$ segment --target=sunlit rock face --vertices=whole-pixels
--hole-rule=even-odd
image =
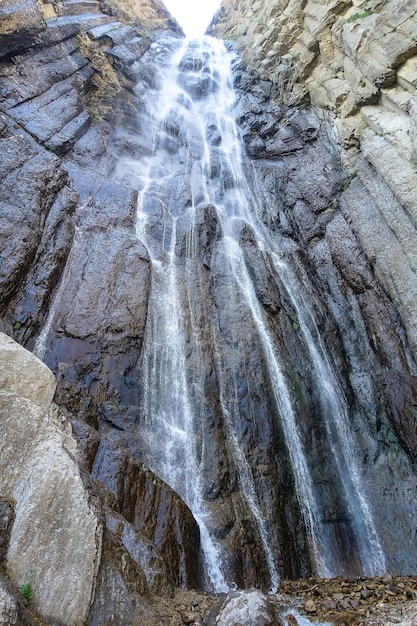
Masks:
[[[2,238],[6,261],[1,267],[1,328],[42,358],[58,379],[55,400],[72,422],[89,482],[101,505],[102,548],[88,620],[98,626],[122,604],[124,621],[150,610],[143,597],[148,593],[169,593],[172,585],[224,590],[231,586],[275,588],[282,577],[410,572],[415,567],[416,415],[415,323],[413,193],[413,159],[394,176],[387,165],[401,144],[398,133],[380,137],[369,124],[350,185],[342,165],[355,156],[341,151],[339,112],[344,124],[362,119],[342,112],[341,95],[324,108],[305,108],[309,82],[328,43],[339,61],[330,20],[323,20],[323,38],[312,41],[297,26],[302,7],[285,9],[296,25],[280,30],[288,48],[303,43],[312,56],[299,72],[283,49],[270,54],[279,38],[258,25],[264,4],[254,3],[245,41],[252,43],[249,25],[258,28],[265,59],[256,44],[239,59],[234,43],[198,42],[185,47],[172,36],[153,37],[114,14],[67,14],[66,2],[21,57],[1,64]],[[415,149],[413,117],[410,121],[409,148]],[[294,80],[272,68],[283,62]],[[277,6],[267,19],[282,19]],[[359,115],[372,114],[371,100]],[[368,22],[353,20],[344,30]]]
[[[216,604],[206,616],[204,622],[205,626],[215,626],[213,625],[225,626],[240,623],[250,626],[272,626],[280,623],[277,612],[267,597],[257,590],[253,590],[246,591],[231,591]]]
[[[29,581],[37,591],[36,604],[39,611],[52,619],[60,618],[66,612],[72,615],[72,623],[84,624],[89,612],[91,596],[98,568],[102,529],[97,512],[90,502],[82,482],[79,469],[72,456],[76,447],[75,440],[65,434],[65,428],[52,404],[56,381],[46,366],[2,333],[0,350],[1,418],[1,495],[14,505],[6,557],[7,571],[17,586]]]

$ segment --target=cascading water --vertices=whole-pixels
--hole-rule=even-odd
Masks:
[[[151,89],[146,99],[150,114],[142,130],[148,146],[139,168],[134,160],[121,162],[118,177],[136,181],[139,191],[137,237],[145,244],[152,261],[152,283],[142,361],[141,460],[182,496],[200,525],[207,587],[221,592],[237,580],[242,585],[259,579],[245,577],[245,570],[266,567],[263,579],[271,589],[277,588],[286,547],[278,536],[275,508],[281,497],[274,476],[295,490],[296,498],[284,505],[289,509],[297,504],[305,536],[291,539],[305,544],[314,573],[327,576],[343,573],[335,536],[323,520],[323,500],[313,476],[305,448],[306,430],[299,420],[287,358],[271,324],[271,303],[266,308],[260,300],[272,297],[263,293],[249,257],[257,256],[275,280],[275,290],[285,290],[302,331],[305,352],[319,383],[320,403],[331,456],[329,472],[341,483],[339,498],[348,513],[363,573],[370,575],[385,571],[384,555],[360,481],[353,444],[348,432],[348,408],[312,314],[304,304],[300,288],[280,252],[279,241],[273,240],[258,217],[258,206],[244,173],[241,142],[233,114],[234,97],[231,56],[220,41],[207,38],[197,41],[155,46],[161,74],[160,88]],[[277,470],[285,449],[290,462]],[[249,556],[244,545],[257,545]],[[262,463],[267,448],[271,464]],[[220,426],[225,439],[217,439]],[[265,435],[264,416],[270,431]]]
[[[360,477],[353,445],[349,431],[347,404],[343,393],[328,357],[315,321],[304,301],[300,287],[292,277],[286,264],[273,253],[275,266],[289,294],[297,313],[303,335],[311,358],[320,391],[320,402],[334,461],[334,465],[337,469],[348,506],[357,531],[357,539],[359,546],[359,556],[364,574],[370,576],[386,572],[385,558],[373,520],[372,515],[360,484]]]

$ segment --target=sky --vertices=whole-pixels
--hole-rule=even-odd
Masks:
[[[207,28],[214,14],[220,6],[222,0],[204,0],[199,2],[195,0],[162,0],[167,9],[182,27],[186,36],[191,38],[202,36]]]

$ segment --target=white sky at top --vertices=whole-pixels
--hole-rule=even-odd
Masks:
[[[214,14],[220,6],[222,0],[162,0],[164,4],[171,14],[184,30],[186,36],[192,38],[202,36],[207,28]]]

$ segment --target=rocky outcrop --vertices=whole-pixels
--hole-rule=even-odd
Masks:
[[[259,591],[254,589],[246,591],[231,591],[219,602],[213,606],[209,613],[205,616],[204,623],[205,626],[236,626],[239,624],[245,624],[245,626],[275,626],[282,623],[278,617],[276,609],[268,598]]]
[[[55,379],[47,367],[5,336],[1,335],[0,367],[1,403],[1,496],[15,500],[15,509],[6,557],[7,571],[17,586],[29,582],[34,590],[34,606],[48,619],[62,621],[63,615],[70,615],[72,624],[83,624],[88,616],[100,560],[102,529],[99,512],[86,491],[76,461],[76,443],[67,425],[52,406],[52,400],[55,390]]]
[[[159,595],[170,594],[172,585],[184,588],[198,588],[200,581],[200,566],[198,557],[199,547],[199,534],[197,525],[190,512],[174,491],[161,481],[157,480],[151,471],[133,458],[121,447],[99,437],[98,433],[79,420],[71,420],[84,451],[86,461],[97,488],[108,508],[106,514],[107,526],[122,542],[126,550],[131,551],[145,572],[148,587],[151,592]]]
[[[148,598],[150,594],[170,596],[174,586],[199,586],[199,536],[197,524],[178,496],[148,470],[132,459],[121,449],[99,438],[98,434],[80,422],[74,422],[76,437],[69,421],[60,414],[52,401],[56,386],[55,378],[44,364],[5,335],[0,334],[0,403],[1,453],[0,512],[1,518],[0,557],[14,585],[30,584],[33,593],[32,606],[51,623],[67,624],[102,623],[124,602],[127,614],[119,615],[120,623],[132,624],[140,614],[149,615]],[[21,608],[6,585],[4,591],[4,608],[12,625]]]
[[[0,9],[0,59],[8,59],[27,50],[27,48],[36,43],[37,36],[44,30],[42,10],[40,3],[36,0],[29,0],[26,2],[17,2],[14,0],[4,0]]]
[[[247,66],[263,80],[272,82],[274,99],[289,104],[312,105],[329,124],[329,139],[335,144],[350,175],[345,184],[347,188],[341,199],[342,212],[376,271],[377,276],[397,308],[407,331],[408,338],[415,354],[417,349],[417,330],[415,326],[417,291],[417,282],[414,251],[417,244],[416,222],[417,202],[415,191],[417,184],[417,164],[415,118],[417,77],[416,70],[417,48],[414,34],[417,27],[415,4],[411,1],[395,0],[388,2],[315,1],[235,2],[225,0],[208,30],[213,34],[235,40],[243,54]],[[285,131],[281,126],[275,133],[274,141],[279,140]]]

